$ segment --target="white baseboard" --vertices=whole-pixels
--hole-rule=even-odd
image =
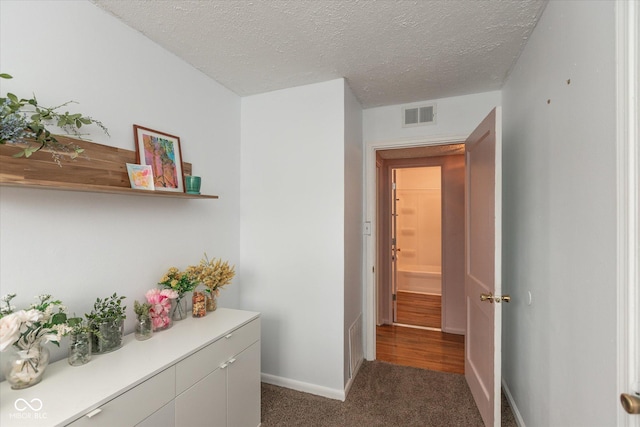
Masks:
[[[518,426],[519,427],[526,427],[523,419],[516,405],[512,395],[507,385],[503,378],[502,383],[502,387],[514,415],[515,420]]]
[[[346,397],[345,390],[333,389],[325,387],[290,379],[268,374],[262,373],[261,378],[262,382],[299,391],[321,396],[336,400],[344,401]]]
[[[351,387],[364,360],[363,358],[360,358],[353,372],[352,376],[348,381],[346,385],[344,394],[345,396],[345,400],[348,394]]]

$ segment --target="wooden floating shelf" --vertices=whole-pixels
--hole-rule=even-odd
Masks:
[[[151,191],[126,188],[122,188],[103,185],[80,184],[51,182],[45,181],[31,181],[27,180],[19,181],[10,181],[0,177],[0,185],[8,187],[14,187],[35,188],[66,191],[87,192],[142,196],[189,199],[218,199],[218,196],[213,195],[193,194],[174,192]]]
[[[84,153],[75,160],[61,159],[62,168],[52,160],[51,153],[43,150],[36,152],[29,158],[14,158],[13,155],[22,149],[18,146],[7,144],[0,145],[0,186],[46,189],[68,191],[102,193],[154,197],[193,199],[218,199],[216,195],[192,194],[177,192],[155,191],[131,189],[125,163],[137,163],[136,152],[76,139],[60,136],[56,136],[61,143],[72,143],[85,149]],[[191,174],[192,167],[190,163],[183,162],[183,169],[185,174]]]

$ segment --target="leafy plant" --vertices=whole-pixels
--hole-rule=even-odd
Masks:
[[[72,317],[67,319],[67,324],[69,328],[68,334],[72,334],[73,335],[83,333],[87,333],[91,331],[87,323],[83,318],[79,317]]]
[[[122,305],[123,300],[127,297],[123,296],[118,297],[116,293],[103,299],[97,298],[92,311],[88,314],[84,314],[90,323],[98,323],[104,321],[113,321],[126,319],[126,306]]]
[[[159,283],[164,289],[172,289],[178,293],[178,299],[182,298],[186,292],[193,291],[199,283],[193,271],[189,268],[181,273],[176,267],[171,267],[161,279]]]
[[[136,301],[134,301],[134,313],[138,316],[148,316],[150,312],[150,310],[152,306],[151,304],[147,302],[143,303],[139,303],[136,299]]]
[[[33,153],[45,148],[51,151],[54,161],[61,166],[60,160],[63,154],[69,154],[70,159],[74,159],[85,150],[74,144],[67,144],[60,142],[50,130],[49,127],[56,126],[67,133],[81,138],[80,128],[84,125],[96,124],[109,136],[107,128],[99,121],[89,116],[85,116],[80,113],[58,112],[59,109],[75,102],[69,101],[54,107],[46,107],[39,104],[35,95],[31,98],[21,98],[11,93],[7,93],[5,97],[0,97],[0,144],[10,143],[17,144],[28,144],[23,150],[14,155],[14,157],[30,157]],[[11,79],[11,75],[3,73],[0,78]]]
[[[115,293],[109,297],[103,299],[97,298],[91,313],[84,315],[88,320],[89,329],[92,335],[93,350],[96,354],[111,351],[121,347],[122,343],[123,327],[123,321],[126,317],[125,311],[127,306],[122,305],[122,301],[127,297],[119,296]]]

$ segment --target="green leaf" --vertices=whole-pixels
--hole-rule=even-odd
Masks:
[[[12,156],[12,157],[17,158],[22,157],[26,154],[24,153],[26,152],[22,151],[17,153],[13,155]]]
[[[54,325],[66,323],[67,317],[65,313],[57,313],[52,316],[51,320]]]
[[[5,73],[1,73],[0,76],[0,78],[8,79],[12,79],[13,77],[10,75]]]
[[[30,149],[25,149],[24,152],[25,157],[28,158],[33,154],[33,151],[29,150]]]
[[[17,96],[11,93],[7,93],[7,97],[12,101],[16,103],[18,103],[19,102]]]
[[[78,317],[68,318],[67,324],[71,327],[78,325],[82,323],[82,318]]]

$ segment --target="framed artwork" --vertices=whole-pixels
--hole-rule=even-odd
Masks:
[[[184,183],[180,142],[179,137],[160,132],[137,125],[133,125],[138,163],[151,166],[153,177],[154,186],[156,191],[180,192],[184,192]]]
[[[143,165],[126,163],[130,184],[133,189],[153,190],[155,189],[152,169],[150,165]]]

